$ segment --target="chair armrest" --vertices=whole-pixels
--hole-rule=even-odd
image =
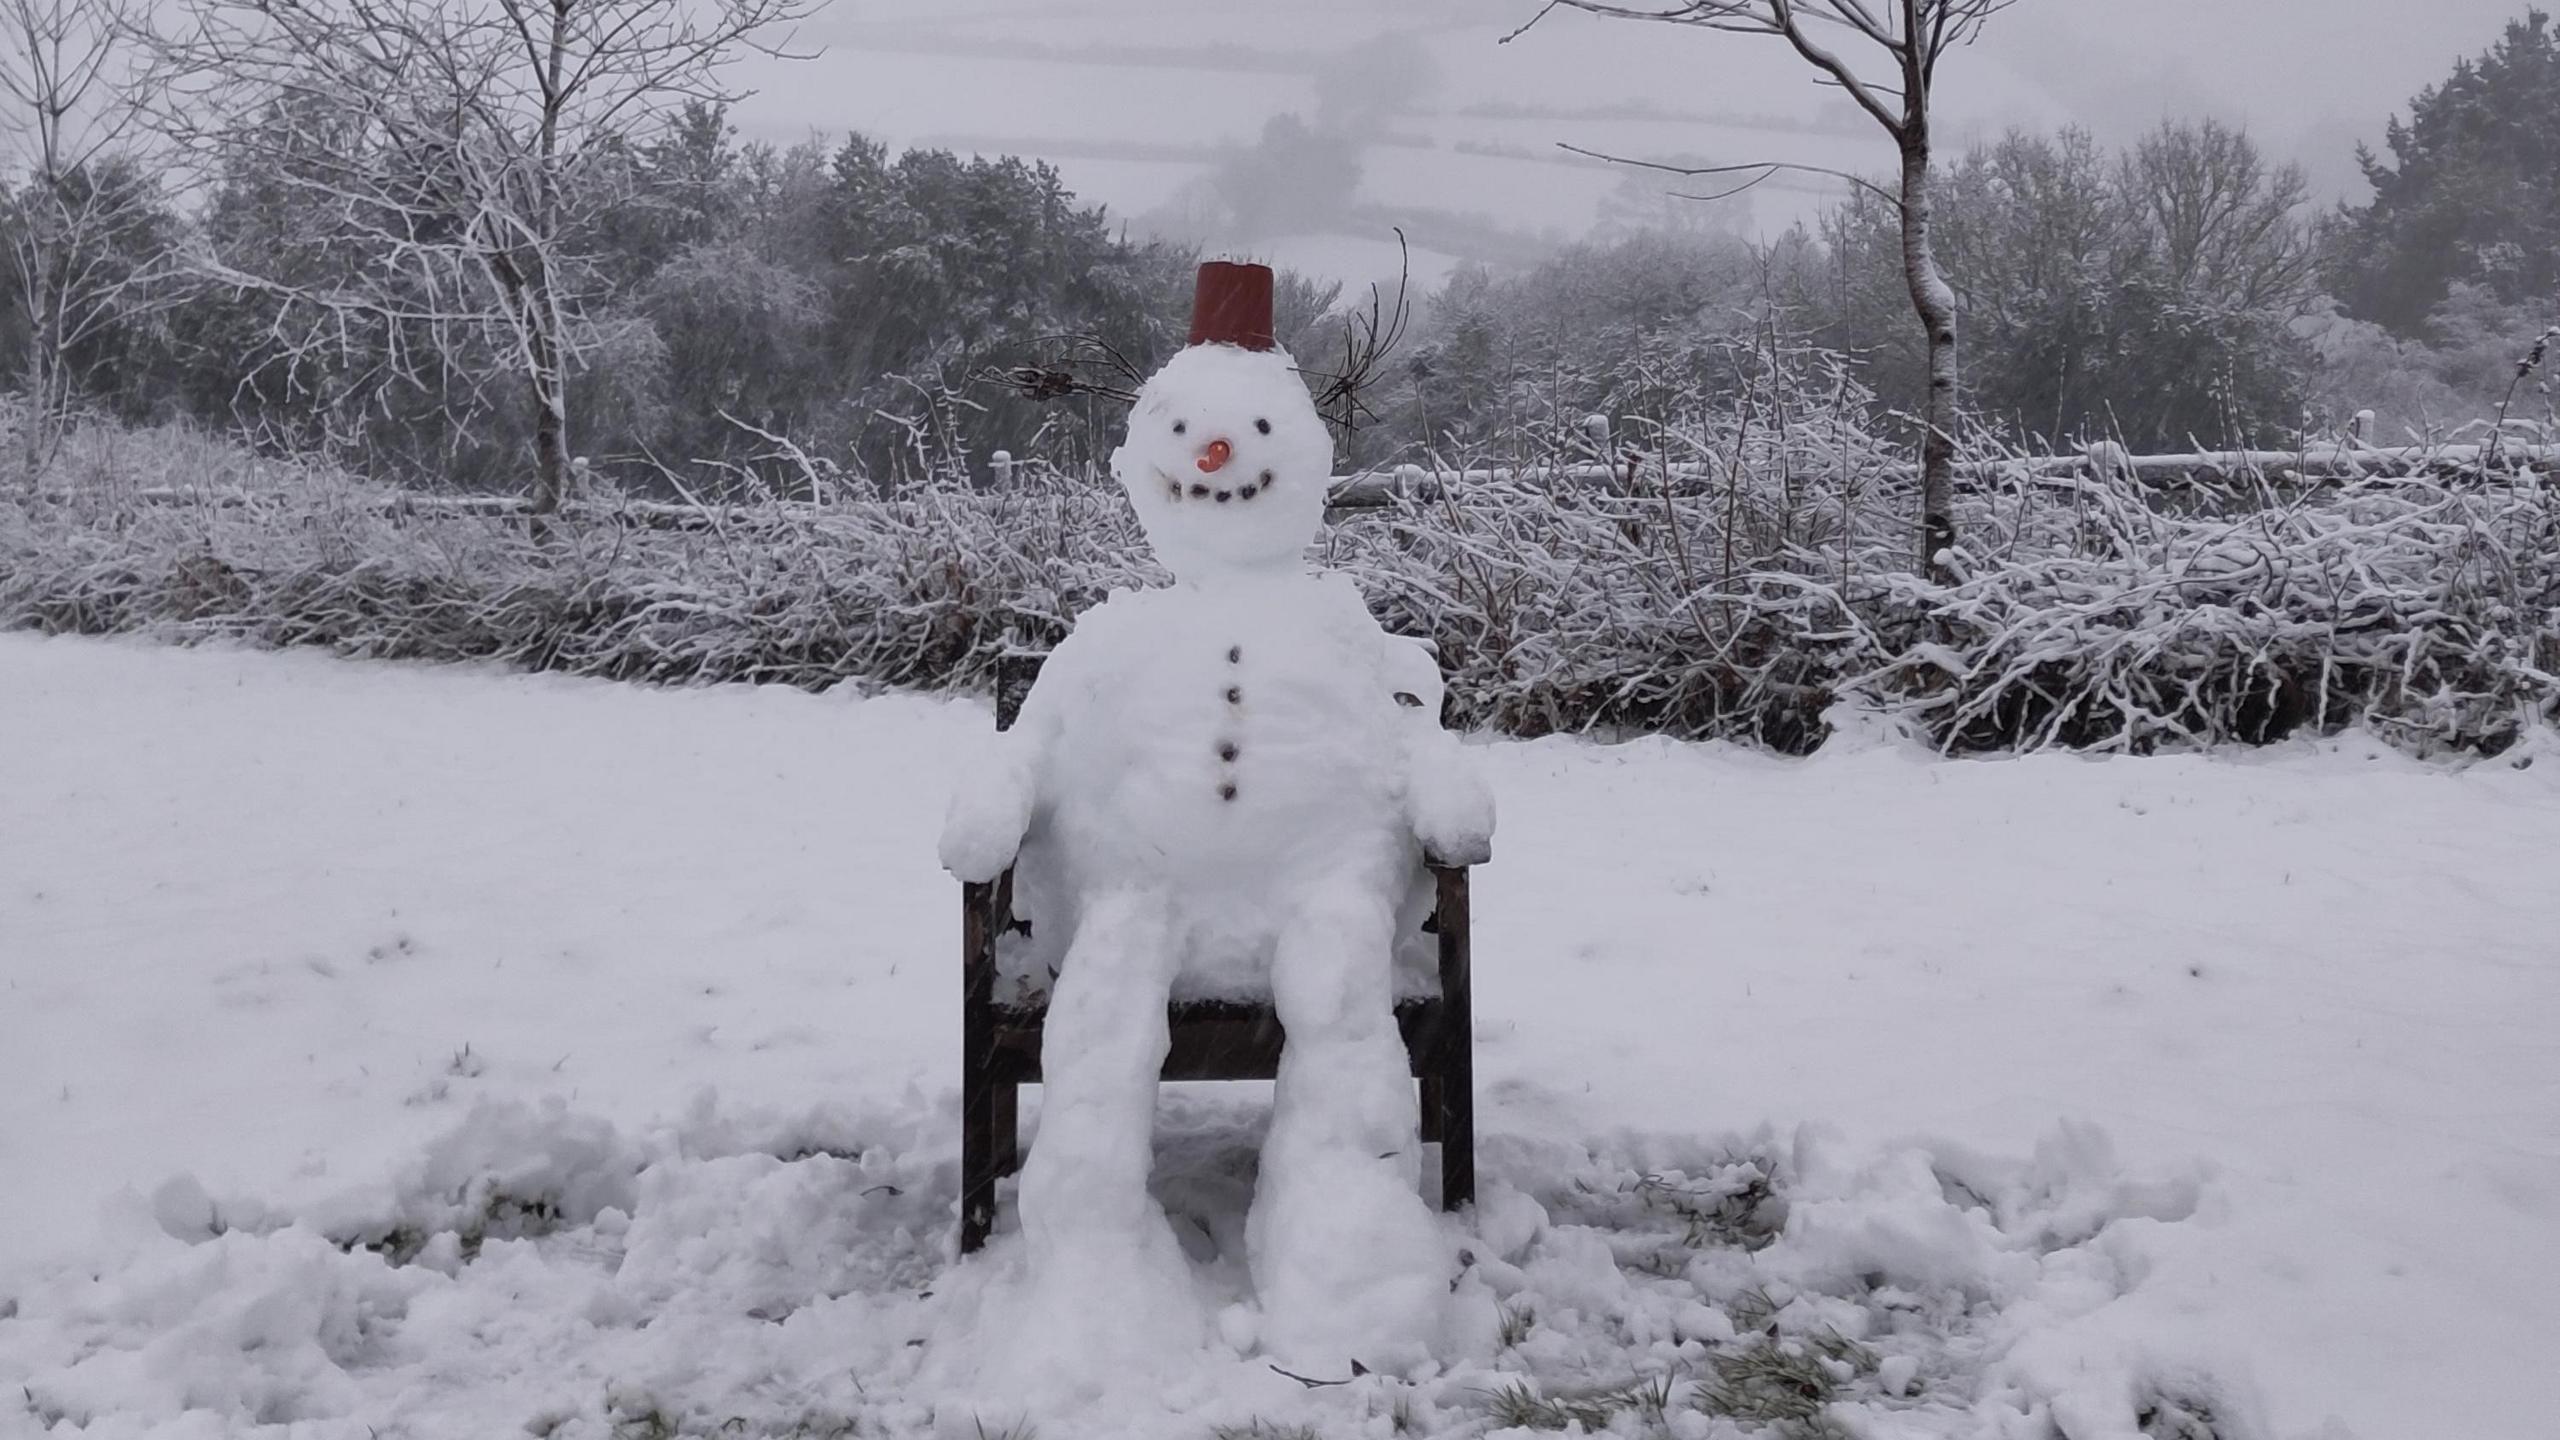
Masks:
[[[992,991],[996,942],[1011,920],[1014,871],[1009,867],[994,880],[962,882],[963,961],[973,990],[982,983]]]
[[[1433,864],[1430,868],[1434,878],[1435,892],[1431,927],[1435,944],[1438,975],[1443,998],[1465,1006],[1470,989],[1472,932],[1469,867]]]

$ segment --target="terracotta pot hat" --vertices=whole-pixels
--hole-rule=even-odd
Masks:
[[[1276,348],[1273,333],[1273,270],[1262,264],[1211,260],[1200,265],[1197,273],[1193,316],[1188,344],[1228,344],[1255,351],[1268,351]]]

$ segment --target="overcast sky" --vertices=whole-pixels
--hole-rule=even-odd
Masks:
[[[2526,0],[2023,0],[1997,19],[1982,43],[1984,56],[2046,83],[2057,107],[2111,134],[2144,128],[2163,116],[2207,112],[2246,121],[2272,144],[2300,148],[2303,161],[2324,173],[2335,165],[2320,151],[2346,149],[2359,137],[2378,141],[2386,115],[2404,111],[2416,89],[2444,78],[2457,58],[2485,51],[2526,7]]]
[[[2106,130],[2138,128],[2163,115],[2207,110],[2248,120],[2273,135],[2299,135],[2337,128],[2378,134],[2383,115],[2404,106],[2417,87],[2442,77],[2456,58],[2485,49],[2530,0],[2022,0],[1992,23],[1979,57],[2041,83],[2056,107]],[[1214,21],[1215,0],[833,0],[808,31],[839,54],[860,45],[863,28],[967,17],[1071,17],[1096,45],[1164,42],[1181,37],[1249,45],[1270,37]],[[1418,21],[1454,41],[1473,29],[1484,47],[1537,9],[1538,0],[1258,0],[1257,7],[1287,26],[1278,48],[1343,43]],[[1559,13],[1521,47],[1557,53],[1556,91],[1585,94],[1618,89],[1617,71],[1580,45],[1548,44],[1553,34],[1583,28],[1608,32],[1627,50],[1722,51],[1754,43],[1713,35],[1678,35]],[[896,111],[900,94],[849,95],[826,80],[834,66],[822,59],[776,89],[758,109],[788,111],[822,125],[829,114]],[[907,73],[918,90],[943,84],[945,65],[916,65]],[[1167,129],[1182,129],[1182,116],[1167,114]],[[1975,64],[1959,60],[1957,80]]]
[[[747,133],[772,140],[858,129],[894,144],[1047,155],[1077,190],[1125,217],[1164,216],[1218,148],[1248,144],[1274,114],[1316,114],[1325,76],[1389,49],[1418,57],[1416,74],[1388,85],[1397,106],[1376,118],[1360,197],[1373,205],[1480,211],[1505,232],[1559,238],[1587,229],[1616,178],[1559,165],[1559,140],[1625,153],[1678,151],[1723,161],[1783,157],[1877,173],[1893,163],[1882,137],[1856,127],[1805,133],[1843,103],[1777,46],[1762,40],[1557,12],[1513,45],[1496,41],[1535,12],[1541,0],[831,0],[800,33],[818,60],[745,65],[738,78],[761,91],[737,115]],[[2327,194],[2357,194],[2353,149],[2461,57],[2485,50],[2529,0],[2020,0],[1941,76],[1945,128],[1957,138],[2076,122],[2119,144],[2168,117],[2214,116],[2246,124],[2275,157],[2300,161]],[[1791,183],[1754,194],[1751,226],[1767,233],[1828,203],[1818,188]],[[1637,103],[1681,116],[1680,125],[1591,117]],[[1332,268],[1354,274],[1367,259],[1350,255]]]

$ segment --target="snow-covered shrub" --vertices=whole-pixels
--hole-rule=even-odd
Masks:
[[[183,461],[219,451],[197,441],[92,437],[86,448],[35,494],[0,490],[0,623],[78,634],[141,630],[181,639],[228,638],[269,645],[320,645],[353,657],[480,660],[608,678],[671,682],[762,681],[821,687],[846,678],[909,686],[981,683],[1008,643],[1043,647],[1109,586],[1137,579],[1138,535],[1116,494],[1035,474],[1004,495],[924,487],[898,500],[697,510],[624,504],[575,508],[537,542],[520,516],[372,486],[329,468],[227,459],[191,474]]]
[[[1958,496],[1959,582],[1941,587],[1912,572],[1915,482],[1907,463],[1864,424],[1871,401],[1833,359],[1767,351],[1745,356],[1724,399],[1675,407],[1645,433],[1646,450],[1601,481],[1564,478],[1561,450],[1547,467],[1450,475],[1376,521],[1343,526],[1335,548],[1394,625],[1436,638],[1466,720],[1510,732],[1633,728],[1749,739],[1793,751],[1821,743],[1827,707],[1840,700],[1899,713],[1948,750],[2250,743],[2363,722],[2415,749],[2497,750],[2532,716],[2560,713],[2560,489],[2528,468],[2446,463],[2414,478],[2322,483],[2252,472],[2159,492],[2131,474],[2056,473],[1976,437],[1967,444]]]
[[[1821,742],[1824,710],[1840,699],[1898,712],[1951,751],[2253,742],[2363,722],[2415,749],[2497,750],[2533,715],[2560,716],[2560,493],[2538,478],[2372,480],[2310,491],[2284,504],[2167,512],[2081,477],[2047,477],[1963,500],[1964,580],[1940,587],[1910,573],[1903,478],[1871,470],[1873,523],[1853,483],[1808,480],[1792,537],[1771,530],[1788,512],[1741,494],[1580,492],[1504,478],[1400,515],[1351,560],[1393,623],[1436,637],[1466,719],[1513,732],[1627,727],[1745,738],[1796,751]],[[1818,514],[1847,491],[1847,525]]]
[[[1975,453],[1960,500],[1960,580],[1940,587],[1911,574],[1912,480],[1838,376],[1779,369],[1752,381],[1739,403],[1702,404],[1644,430],[1645,450],[1598,480],[1562,452],[1511,470],[1444,470],[1331,527],[1328,561],[1356,574],[1388,627],[1437,641],[1459,720],[1514,733],[1647,730],[1811,750],[1834,703],[1890,710],[1951,750],[2256,742],[2361,722],[2415,750],[2497,750],[2535,716],[2560,717],[2560,487],[2528,470],[2145,495],[2137,481],[2045,474]],[[38,484],[0,482],[0,626],[325,646],[343,655],[485,661],[625,680],[982,687],[1007,649],[1043,649],[1107,589],[1153,576],[1117,488],[1022,465],[1001,492],[944,479],[895,497],[713,509],[602,503],[574,511],[537,543],[519,517],[370,486],[323,466],[271,462],[198,435],[83,430]]]
[[[2056,507],[2022,523],[2037,539],[1945,590],[1900,581],[1879,608],[1891,659],[1850,687],[1907,711],[1950,749],[2069,747],[2147,749],[2162,743],[2258,742],[2360,721],[2414,749],[2498,750],[2531,715],[2560,716],[2560,494],[2539,476],[2516,477],[2360,481],[2232,514],[2163,515],[2084,481],[2071,481],[2070,545]]]

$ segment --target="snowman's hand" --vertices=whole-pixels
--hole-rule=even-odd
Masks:
[[[992,881],[1011,865],[1030,826],[1037,789],[1026,748],[1015,737],[999,734],[971,767],[961,775],[950,800],[939,845],[939,857],[944,869],[963,882]]]
[[[1430,642],[1381,634],[1386,674],[1405,730],[1405,809],[1412,831],[1434,863],[1463,866],[1488,861],[1494,821],[1493,795],[1460,742],[1437,723],[1447,690]]]
[[[1408,815],[1415,836],[1433,863],[1456,866],[1478,865],[1490,859],[1496,811],[1492,792],[1457,738],[1432,725],[1416,736],[1408,752],[1406,793]]]

